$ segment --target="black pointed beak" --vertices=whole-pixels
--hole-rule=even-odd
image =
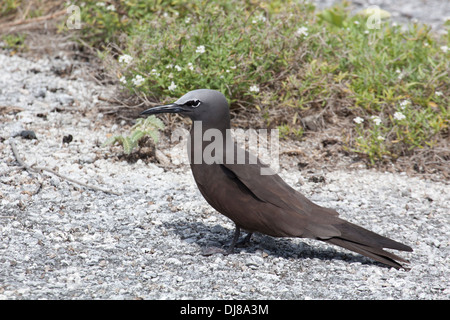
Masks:
[[[141,113],[140,115],[150,115],[164,113],[180,113],[184,111],[187,111],[182,107],[184,106],[174,103],[166,105],[158,106],[146,110]]]

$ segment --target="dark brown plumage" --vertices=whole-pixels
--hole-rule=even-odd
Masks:
[[[218,211],[235,222],[236,230],[229,252],[234,248],[241,228],[251,233],[258,232],[275,237],[298,237],[315,239],[343,247],[395,268],[402,268],[401,262],[408,262],[402,258],[382,249],[387,248],[403,251],[413,251],[410,247],[382,236],[339,218],[335,210],[319,206],[309,200],[282,180],[276,173],[261,175],[261,169],[270,170],[270,168],[255,157],[234,144],[230,136],[230,120],[228,104],[225,98],[220,92],[204,89],[189,92],[171,105],[157,107],[146,110],[142,114],[171,113],[179,113],[187,115],[194,121],[201,121],[201,135],[194,133],[194,125],[191,130],[190,141],[188,149],[192,172],[198,188],[208,203]],[[203,155],[205,150],[212,142],[199,139],[209,129],[217,129],[223,136],[223,141],[229,141],[228,148],[225,142],[223,148],[215,150],[214,157],[216,161],[212,163],[204,160],[198,161],[198,154]],[[239,154],[245,155],[245,162],[237,162],[235,157]],[[230,162],[226,155],[233,150],[234,161]]]

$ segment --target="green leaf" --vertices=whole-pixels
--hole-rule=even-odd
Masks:
[[[140,130],[135,130],[132,134],[130,138],[130,140],[132,143],[137,145],[139,140],[144,136],[145,136],[145,132],[144,132]]]
[[[113,136],[115,137],[111,137],[105,141],[102,145],[102,147],[107,146],[105,145],[113,144],[117,142],[120,142],[118,143],[122,144],[124,138],[121,136]]]
[[[123,139],[123,141],[124,153],[128,155],[131,154],[132,150],[137,146],[137,142],[133,142],[130,138],[131,137],[127,137]]]
[[[343,27],[343,21],[344,21],[346,17],[345,13],[339,12],[333,8],[325,10],[324,10],[316,15],[323,20],[329,23],[338,27]]]
[[[148,134],[146,135],[149,135],[156,144],[158,141],[158,135],[156,131],[150,131],[146,133]]]
[[[381,19],[385,19],[390,17],[391,15],[391,13],[385,10],[379,8],[373,7],[372,8],[368,8],[364,9],[357,13],[365,17],[369,17],[375,15],[379,15],[380,20]]]

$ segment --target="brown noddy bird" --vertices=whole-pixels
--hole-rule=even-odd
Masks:
[[[343,247],[395,268],[404,268],[400,263],[409,261],[382,249],[387,248],[403,251],[412,251],[412,248],[341,219],[335,210],[317,205],[291,187],[266,165],[257,158],[235,144],[230,137],[230,116],[228,102],[223,94],[214,90],[200,89],[189,92],[172,104],[154,107],[144,111],[140,115],[147,115],[163,113],[177,113],[190,117],[193,122],[188,143],[188,149],[190,164],[195,181],[201,193],[209,204],[216,210],[234,221],[236,227],[233,239],[227,253],[232,253],[242,229],[248,231],[247,242],[254,231],[274,237],[291,237],[312,238]],[[223,135],[221,139],[216,135],[214,142],[224,142],[215,145],[214,152],[210,152],[213,159],[207,159],[205,151],[210,151],[214,133]],[[238,155],[244,155],[244,159],[238,159]],[[260,174],[265,170],[265,174]]]

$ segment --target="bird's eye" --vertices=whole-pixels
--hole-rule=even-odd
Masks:
[[[187,106],[194,107],[198,107],[200,105],[201,101],[199,100],[190,100],[186,102],[185,105]]]

